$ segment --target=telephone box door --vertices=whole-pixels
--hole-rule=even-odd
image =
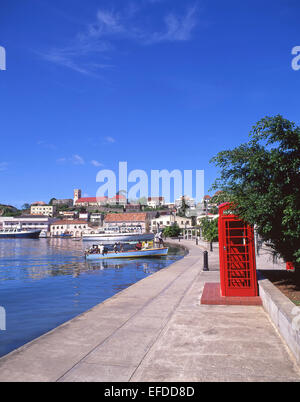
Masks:
[[[254,233],[253,227],[249,226],[236,216],[229,214],[224,215],[224,211],[229,208],[229,204],[224,208],[220,208],[219,229],[220,262],[221,288],[222,296],[258,296],[255,256]]]

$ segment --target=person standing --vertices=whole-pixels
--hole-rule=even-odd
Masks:
[[[161,246],[164,247],[164,243],[163,239],[162,232],[160,232],[158,237],[159,241],[159,246],[161,249]]]

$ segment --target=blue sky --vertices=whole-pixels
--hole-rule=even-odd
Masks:
[[[247,140],[251,128],[262,116],[279,114],[300,124],[299,107],[300,72],[291,68],[291,49],[300,44],[299,1],[285,0],[226,0],[0,0],[0,45],[6,48],[7,70],[0,72],[0,179],[1,183],[0,202],[17,205],[38,200],[48,201],[52,197],[72,198],[73,188],[82,188],[84,194],[95,195],[97,190],[96,175],[100,168],[117,170],[119,161],[128,161],[128,170],[143,169],[148,172],[152,169],[204,169],[206,193],[218,172],[208,162],[217,152],[234,147]]]

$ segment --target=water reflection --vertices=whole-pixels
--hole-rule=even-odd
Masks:
[[[86,261],[84,257],[84,250],[92,244],[64,239],[55,238],[51,239],[28,240],[24,239],[0,239],[0,306],[5,307],[7,314],[7,331],[0,331],[0,356],[3,355],[92,307],[134,283],[162,269],[183,256],[182,249],[170,248],[170,255],[159,259],[148,259],[128,260],[120,259],[116,260]]]

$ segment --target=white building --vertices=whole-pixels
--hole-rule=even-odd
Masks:
[[[148,197],[147,206],[154,208],[156,208],[160,206],[164,206],[165,204],[165,198],[163,197]]]
[[[94,223],[98,223],[102,225],[103,224],[103,220],[104,218],[103,214],[99,213],[91,213],[90,218],[90,222]]]
[[[82,237],[82,233],[89,233],[90,229],[87,222],[83,220],[59,220],[50,225],[50,229],[51,237],[59,236],[63,234],[69,234],[73,236],[74,237]]]
[[[78,212],[76,211],[60,211],[59,214],[61,219],[71,219],[71,220],[77,217],[78,216]]]
[[[49,205],[31,205],[30,212],[33,215],[42,215],[46,216],[53,217],[54,214],[56,209],[55,210],[55,206]]]
[[[0,217],[0,225],[4,229],[15,229],[20,228],[25,229],[41,230],[41,237],[49,235],[50,229],[50,225],[57,220],[48,216],[36,215],[38,216],[30,215],[23,215],[25,216],[11,217]]]
[[[176,223],[181,229],[190,228],[192,225],[192,220],[189,218],[172,215],[163,215],[159,217],[151,220],[151,231],[154,232],[163,229]]]
[[[186,204],[191,208],[195,208],[195,200],[192,198],[188,196],[181,196],[181,197],[175,200],[175,205],[177,208],[181,208],[182,207],[183,197],[184,199]]]
[[[73,205],[75,206],[78,199],[80,199],[82,194],[81,189],[75,189],[74,192],[73,201]]]
[[[197,218],[197,225],[200,225],[201,224],[201,220],[205,218],[207,218],[211,220],[217,219],[219,216],[218,214],[214,215],[215,214],[212,214],[208,213],[210,214],[199,216]]]

